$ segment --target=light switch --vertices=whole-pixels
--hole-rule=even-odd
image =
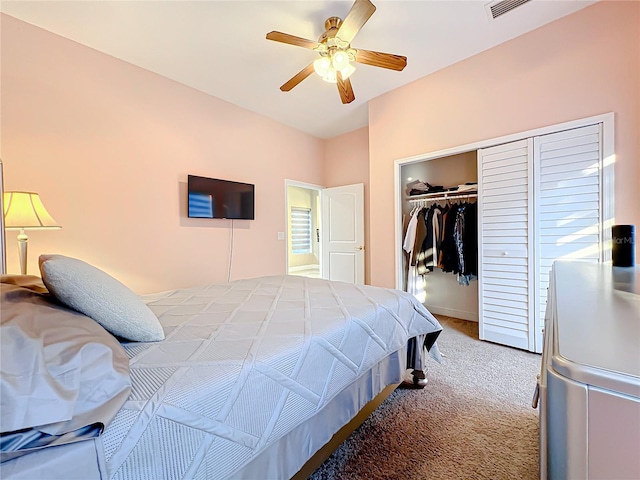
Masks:
[[[283,232],[278,232],[278,240],[284,240],[285,238],[285,233]]]

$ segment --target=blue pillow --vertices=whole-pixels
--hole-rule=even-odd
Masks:
[[[39,264],[43,282],[54,297],[65,305],[92,318],[108,331],[117,336],[127,340],[140,342],[161,341],[166,337],[158,319],[141,298],[119,281],[101,270],[81,260],[61,255],[40,255]]]

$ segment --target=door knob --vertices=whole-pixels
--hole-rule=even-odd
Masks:
[[[365,247],[363,246],[357,246],[359,247],[355,247],[355,249],[360,251],[364,250]]]

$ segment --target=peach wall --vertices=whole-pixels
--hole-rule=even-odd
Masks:
[[[332,187],[360,183],[364,183],[365,245],[365,283],[370,285],[371,259],[369,247],[370,242],[369,227],[370,208],[369,161],[369,128],[365,127],[325,141],[324,183],[325,187]]]
[[[38,274],[37,258],[40,253],[60,253],[78,257],[103,268],[139,293],[227,280],[231,232],[229,220],[186,219],[185,184],[188,173],[256,184],[256,221],[235,221],[232,279],[285,272],[285,242],[277,240],[277,231],[287,231],[284,212],[284,178],[316,184],[322,183],[324,142],[309,135],[35,27],[3,14],[1,18],[1,152],[6,190],[37,191],[50,212],[63,227],[60,231],[29,231],[29,273]],[[18,272],[15,233],[9,230],[7,237],[8,272]]]
[[[601,2],[372,100],[369,107],[370,181],[370,210],[376,214],[370,216],[370,232],[371,284],[391,287],[395,285],[394,246],[394,160],[609,112],[615,112],[615,211],[617,223],[640,223],[640,2]]]

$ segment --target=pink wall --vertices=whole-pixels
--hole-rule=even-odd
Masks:
[[[370,228],[371,284],[395,287],[394,244],[394,160],[608,112],[615,112],[615,196],[616,222],[640,224],[640,3],[607,1],[599,3],[377,98],[370,102],[369,144],[370,148],[370,210]]]
[[[640,128],[640,5],[636,2],[602,2],[375,99],[370,104],[370,127],[325,142],[2,14],[1,115],[0,152],[4,165],[6,190],[37,190],[63,230],[30,232],[30,273],[37,273],[37,255],[57,252],[79,257],[104,268],[140,293],[226,279],[229,256],[230,222],[186,219],[184,202],[186,174],[191,173],[256,183],[256,221],[235,223],[232,279],[285,271],[285,243],[277,240],[277,231],[286,231],[284,208],[284,178],[329,186],[365,182],[367,245],[367,283],[394,287],[393,160],[611,111],[616,113],[616,222],[640,224],[640,146],[638,135]],[[9,272],[18,271],[14,231],[7,238]]]
[[[324,186],[329,187],[360,183],[364,183],[364,190],[365,200],[364,204],[365,222],[365,246],[369,245],[370,240],[369,231],[369,211],[370,206],[369,193],[369,139],[368,128],[365,127],[326,141],[324,172]],[[369,249],[365,247],[365,283],[370,284],[371,261]]]
[[[38,274],[37,258],[40,253],[60,253],[77,257],[101,267],[138,292],[143,293],[211,282],[226,281],[231,233],[229,220],[199,220],[186,218],[185,185],[187,173],[256,183],[256,221],[235,221],[232,279],[285,272],[285,242],[277,240],[277,231],[286,231],[284,211],[284,178],[317,184],[323,183],[324,142],[306,134],[2,14],[1,115],[1,151],[6,189],[37,191],[50,212],[63,227],[60,231],[29,231],[29,273]],[[8,272],[18,272],[15,231],[7,232]]]

